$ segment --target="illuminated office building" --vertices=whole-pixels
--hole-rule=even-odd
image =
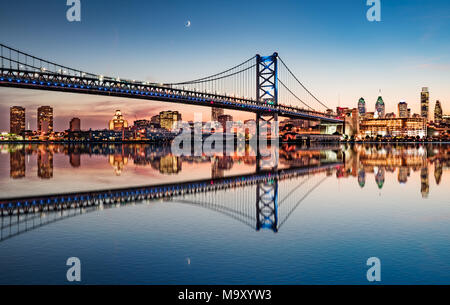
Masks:
[[[112,120],[109,121],[109,130],[120,131],[124,130],[123,129],[128,127],[128,124],[127,120],[125,120],[120,110],[116,110],[116,112]]]
[[[10,133],[18,135],[21,135],[25,130],[25,108],[18,106],[14,106],[10,108]]]
[[[427,87],[423,87],[422,89],[421,96],[421,116],[426,119],[427,123],[428,122],[429,114],[429,95],[430,97],[429,91]]]
[[[373,137],[380,136],[405,137],[416,137],[418,136],[422,138],[427,136],[427,127],[426,120],[420,117],[418,118],[408,118],[376,119],[363,120],[360,125],[360,132],[362,136],[369,136]]]
[[[409,117],[408,114],[408,104],[406,102],[402,101],[398,104],[398,114],[400,118],[405,118]]]
[[[442,123],[442,121],[443,113],[441,104],[439,100],[437,100],[435,105],[434,116],[434,122],[438,124]]]
[[[376,115],[377,118],[384,118],[385,116],[385,104],[381,96],[379,96],[375,105]]]
[[[53,108],[49,106],[42,106],[38,108],[37,114],[37,118],[38,132],[43,133],[49,133],[53,132]]]
[[[365,114],[366,112],[366,103],[364,99],[364,98],[361,97],[358,102],[358,107],[359,113],[361,116]]]
[[[163,128],[167,130],[172,130],[176,128],[177,122],[181,122],[182,118],[181,114],[177,111],[172,111],[168,110],[170,111],[164,111],[160,112],[159,117],[160,124],[161,128]]]
[[[160,120],[159,115],[154,115],[156,116],[152,116],[150,120],[152,124],[156,124],[158,125],[160,124]]]
[[[81,120],[78,118],[72,118],[70,122],[69,130],[73,132],[81,131]]]

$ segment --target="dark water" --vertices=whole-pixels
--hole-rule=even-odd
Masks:
[[[15,216],[1,217],[0,266],[0,284],[33,283],[66,283],[67,257],[79,257],[82,265],[82,283],[109,284],[366,284],[367,258],[378,257],[381,261],[381,283],[419,283],[450,284],[450,145],[355,146],[301,147],[284,145],[279,152],[279,169],[308,168],[308,173],[275,181],[270,185],[278,190],[276,202],[268,203],[269,209],[276,204],[276,225],[256,230],[262,223],[262,215],[268,215],[266,221],[274,220],[274,214],[258,212],[257,184],[203,193],[185,195],[166,199]],[[253,174],[256,169],[254,157],[243,155],[182,158],[172,155],[169,147],[138,145],[97,145],[75,146],[51,145],[1,145],[0,150],[0,198],[5,199],[20,196],[30,196],[177,182]]]

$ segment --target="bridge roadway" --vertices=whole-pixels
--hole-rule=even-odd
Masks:
[[[112,189],[106,190],[80,192],[15,198],[0,199],[0,215],[3,216],[7,215],[22,214],[46,211],[94,206],[102,204],[112,204],[166,198],[188,194],[201,193],[233,188],[242,187],[268,181],[275,179],[282,180],[324,171],[342,166],[344,163],[337,162],[316,166],[311,166],[296,168],[283,169],[272,171],[261,171],[260,173],[226,177],[222,178],[207,179],[178,183]]]
[[[283,105],[280,103],[277,105],[272,105],[250,99],[185,90],[173,88],[166,86],[142,82],[118,80],[110,77],[95,77],[92,75],[71,75],[43,72],[37,67],[32,67],[35,71],[13,69],[9,69],[2,67],[0,71],[0,86],[28,89],[35,89],[74,93],[111,96],[116,97],[142,99],[219,108],[241,111],[251,112],[263,115],[270,115],[277,114],[284,117],[311,120],[319,120],[323,122],[331,123],[342,124],[343,120],[321,112]]]

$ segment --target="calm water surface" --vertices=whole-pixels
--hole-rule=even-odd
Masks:
[[[0,284],[66,284],[67,257],[79,257],[82,264],[82,283],[107,284],[366,284],[367,258],[379,257],[382,264],[382,283],[412,284],[417,283],[450,284],[450,145],[350,146],[340,145],[301,147],[284,145],[279,152],[279,169],[308,168],[310,173],[273,182],[272,186],[277,188],[276,226],[257,229],[262,214],[257,211],[257,184],[212,192],[186,195],[163,200],[147,201],[71,210],[2,217],[0,243]],[[169,147],[142,145],[0,145],[0,199],[61,193],[89,191],[255,174],[255,158],[245,155],[182,158],[172,155]]]

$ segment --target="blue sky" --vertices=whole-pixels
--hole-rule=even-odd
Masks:
[[[354,107],[361,96],[367,100],[369,109],[373,108],[380,88],[389,111],[396,111],[397,104],[402,98],[407,101],[414,112],[419,112],[419,96],[422,85],[430,87],[432,108],[436,99],[442,100],[444,112],[449,112],[450,88],[450,2],[446,0],[381,0],[381,22],[370,22],[365,18],[368,7],[365,0],[233,1],[136,1],[81,0],[82,8],[81,22],[70,23],[66,19],[66,0],[31,1],[4,2],[0,7],[0,39],[2,43],[59,63],[100,74],[133,79],[163,82],[191,79],[223,70],[257,54],[271,54],[276,50],[306,85],[322,100],[331,107],[342,106]],[[0,131],[8,128],[6,111],[13,104],[24,104],[30,112],[29,119],[34,127],[34,107],[41,104],[50,104],[55,107],[57,129],[65,129],[69,118],[77,112],[85,123],[84,127],[103,127],[105,119],[111,116],[115,108],[120,107],[130,120],[149,116],[161,110],[170,108],[186,111],[184,106],[97,97],[0,88]],[[184,27],[187,20],[191,20],[191,28]],[[92,109],[97,112],[97,118],[92,113]],[[210,111],[198,109],[206,114]]]

